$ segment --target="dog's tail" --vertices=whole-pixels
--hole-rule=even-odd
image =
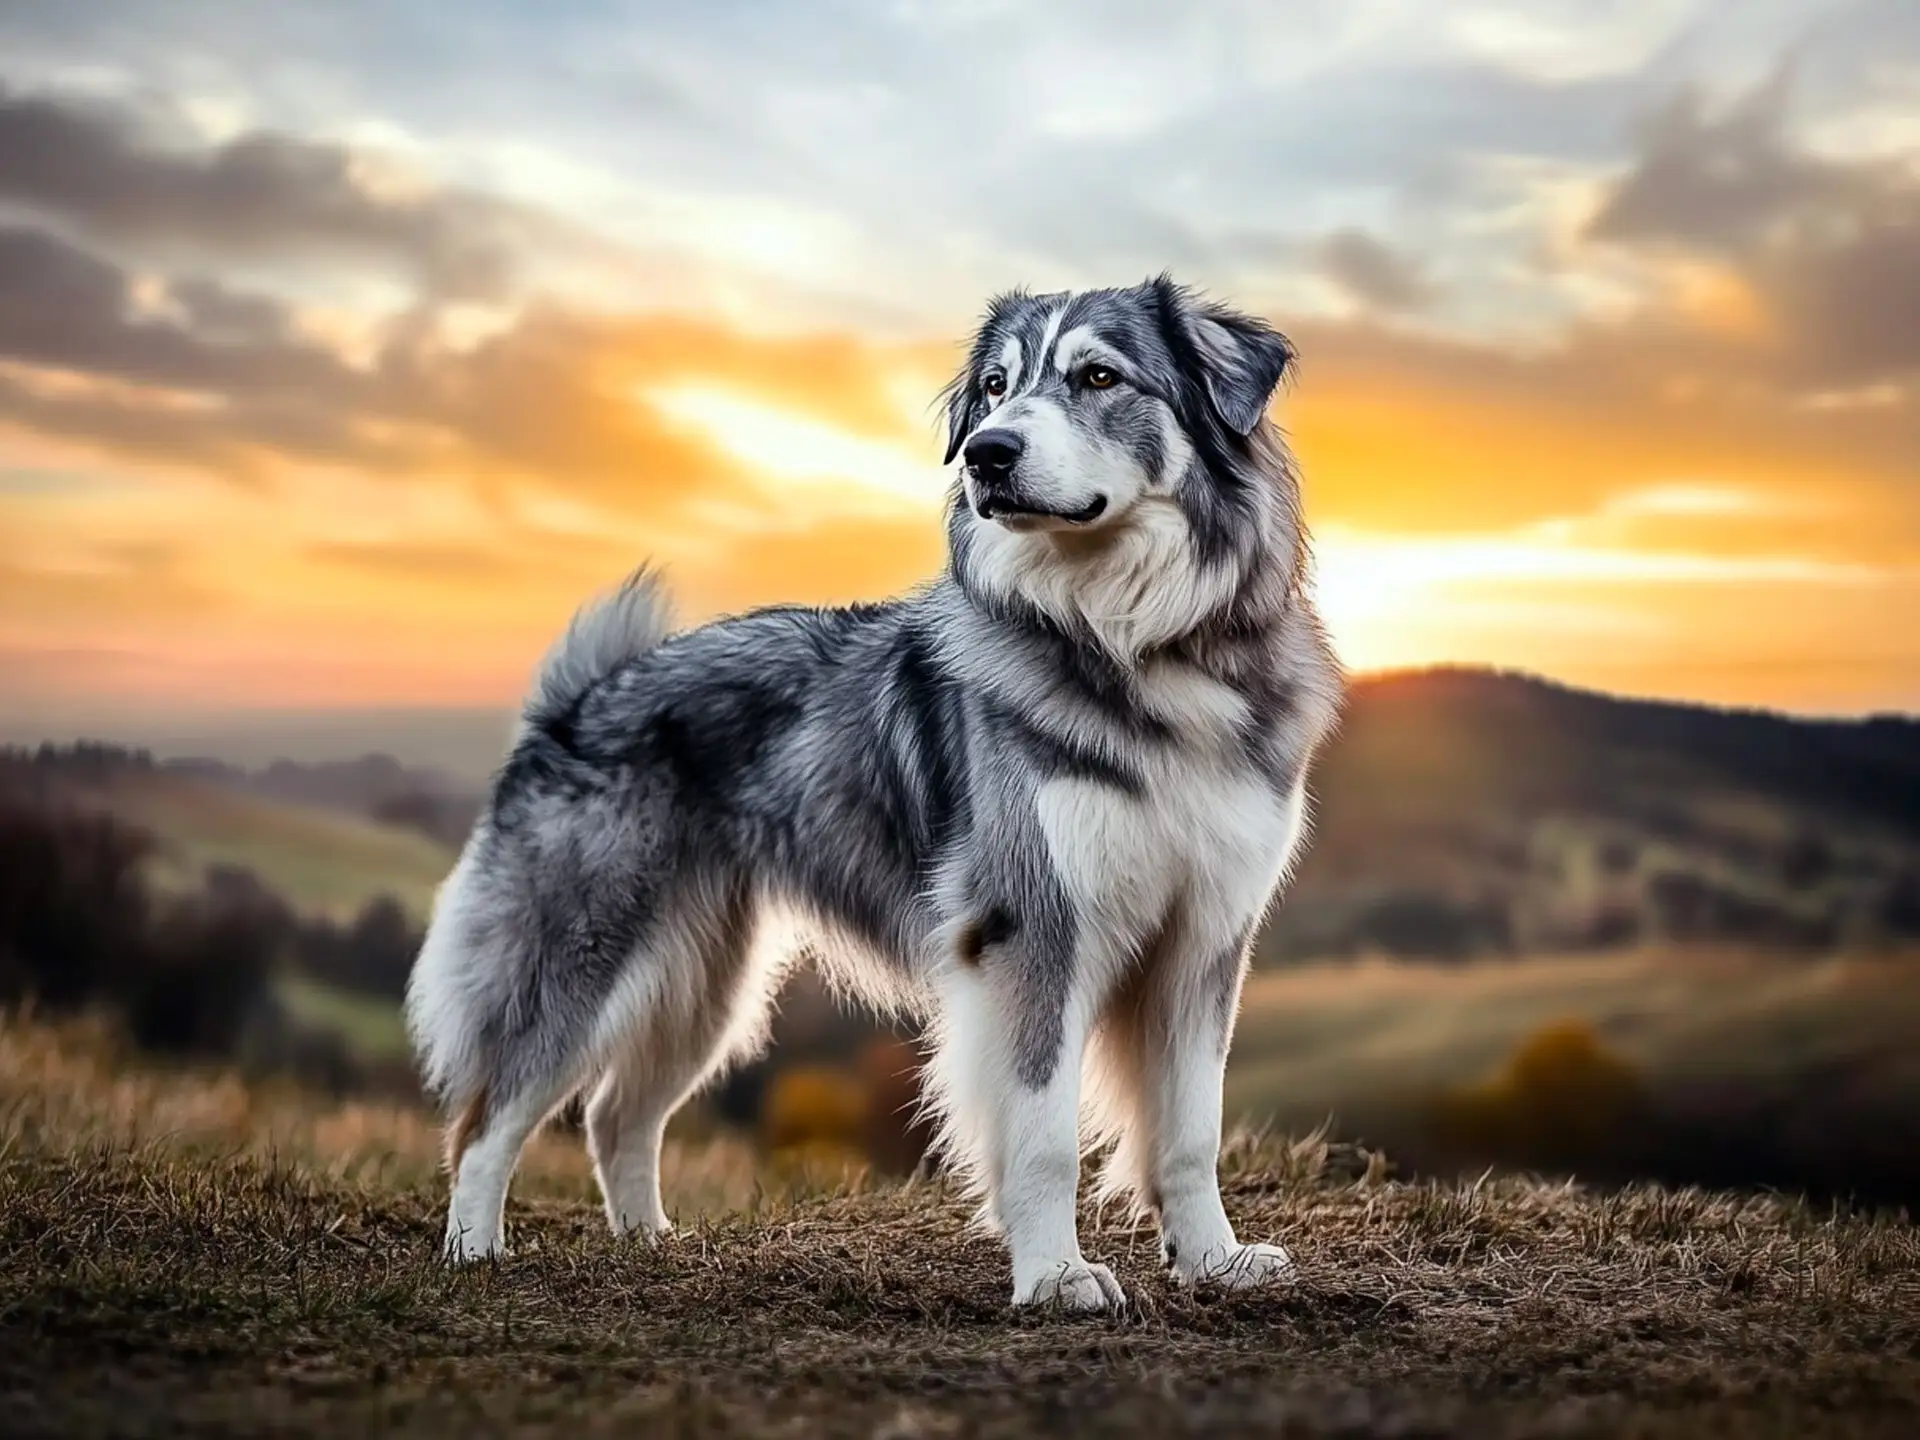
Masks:
[[[436,896],[430,923],[409,975],[404,1002],[406,1028],[425,1092],[451,1109],[485,1107],[488,1076],[486,1022],[499,1008],[495,994],[515,977],[499,952],[496,928],[489,922],[484,856],[488,845],[484,819]]]
[[[514,846],[501,844],[491,812],[481,818],[453,870],[437,894],[428,930],[409,977],[405,1002],[407,1028],[426,1090],[463,1117],[450,1135],[450,1159],[484,1111],[499,1075],[493,1047],[517,1016],[522,1022],[529,946],[538,944],[541,928],[536,908],[530,913],[528,895],[537,889],[519,869],[527,862]],[[642,567],[616,589],[582,608],[542,663],[526,701],[519,748],[547,746],[583,695],[623,664],[661,644],[671,628],[670,608],[658,572]]]
[[[623,664],[658,646],[667,637],[672,625],[671,603],[659,571],[643,565],[611,592],[583,606],[543,660],[523,710],[528,727],[544,728],[564,716],[590,687]]]

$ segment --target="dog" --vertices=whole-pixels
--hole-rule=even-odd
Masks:
[[[961,462],[946,511],[949,562],[940,577],[900,600],[839,608],[771,607],[676,633],[661,580],[649,569],[581,611],[541,667],[486,810],[443,888],[407,988],[407,1022],[427,1086],[449,1110],[447,1255],[459,1261],[501,1253],[507,1183],[528,1135],[558,1106],[585,1091],[585,1135],[614,1231],[666,1232],[659,1159],[664,1125],[685,1099],[765,1043],[769,1011],[785,972],[804,951],[849,992],[927,1021],[926,1095],[940,1118],[939,1148],[1010,1249],[1013,1302],[1098,1311],[1126,1304],[1110,1269],[1082,1254],[1075,1218],[1082,1155],[1105,1153],[1102,1186],[1156,1216],[1173,1278],[1241,1287],[1286,1280],[1293,1266],[1282,1246],[1238,1239],[1217,1188],[1223,1074],[1251,943],[1308,827],[1307,767],[1340,708],[1342,674],[1310,597],[1297,470],[1267,411],[1295,356],[1282,334],[1160,277],[1133,287],[994,299],[945,398],[948,465]]]

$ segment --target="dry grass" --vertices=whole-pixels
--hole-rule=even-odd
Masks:
[[[1022,1435],[1079,1426],[1129,1433],[1812,1435],[1910,1435],[1920,1423],[1920,1238],[1906,1222],[1827,1214],[1777,1200],[1640,1190],[1605,1197],[1511,1180],[1474,1186],[1401,1185],[1339,1148],[1240,1140],[1224,1164],[1229,1208],[1247,1234],[1285,1236],[1303,1265],[1296,1288],[1252,1297],[1190,1296],[1160,1279],[1150,1237],[1119,1215],[1087,1215],[1088,1250],[1114,1262],[1139,1303],[1131,1316],[1094,1320],[1008,1313],[1004,1259],[943,1187],[767,1182],[748,1151],[724,1140],[680,1142],[670,1159],[670,1203],[689,1223],[664,1245],[616,1243],[604,1234],[573,1147],[557,1136],[539,1142],[514,1211],[515,1257],[457,1274],[434,1262],[440,1201],[430,1126],[405,1111],[313,1108],[294,1095],[250,1092],[221,1077],[128,1072],[95,1038],[15,1026],[0,1030],[0,1425],[9,1434],[516,1432],[659,1429],[678,1434]]]

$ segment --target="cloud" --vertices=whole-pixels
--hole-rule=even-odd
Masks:
[[[1786,136],[1787,75],[1782,72],[1713,114],[1705,97],[1693,89],[1672,98],[1642,127],[1639,156],[1606,195],[1587,227],[1593,238],[1633,243],[1668,242],[1726,253],[1743,253],[1764,239],[1777,225],[1812,206],[1847,202],[1855,186],[1843,167],[1793,151]]]
[[[848,453],[883,444],[900,465],[938,473],[932,432],[900,403],[903,377],[930,398],[948,361],[943,347],[879,346],[845,336],[759,337],[712,322],[660,316],[605,317],[554,304],[533,305],[473,344],[452,343],[441,310],[423,307],[386,326],[365,364],[354,364],[299,330],[286,303],[199,277],[170,280],[143,294],[128,271],[54,234],[0,225],[0,419],[162,463],[190,463],[251,480],[273,461],[351,465],[391,479],[464,468],[480,479],[510,477],[656,514],[715,489],[755,494],[731,448],[699,433],[649,395],[693,380],[741,388],[853,434]]]
[[[421,186],[396,173],[381,174],[369,158],[337,144],[254,130],[217,144],[160,143],[131,108],[23,92],[0,85],[0,200],[80,229],[100,241],[176,248],[202,258],[343,258],[392,267],[438,298],[487,298],[506,293],[522,252],[554,226],[531,211],[494,197]]]
[[[341,363],[312,345],[292,339],[285,309],[267,298],[240,294],[212,281],[197,278],[168,288],[184,313],[181,318],[139,315],[133,282],[125,271],[51,233],[0,225],[0,357],[141,384],[178,390],[252,394],[318,389],[336,393],[353,383]]]
[[[205,277],[192,276],[171,281],[166,288],[167,298],[181,309],[190,328],[203,336],[226,343],[256,344],[287,341],[294,331],[288,307],[271,297],[240,292]]]
[[[1350,228],[1333,232],[1321,246],[1321,261],[1328,275],[1357,300],[1380,311],[1392,312],[1424,310],[1437,297],[1434,286],[1415,261],[1364,231]]]
[[[113,0],[95,7],[0,7],[0,249],[0,531],[14,639],[59,651],[171,656],[126,684],[239,693],[269,671],[302,694],[508,695],[577,598],[645,553],[666,558],[695,615],[783,598],[846,599],[895,591],[938,567],[938,446],[926,407],[968,317],[991,288],[1124,282],[1164,266],[1281,322],[1304,351],[1300,384],[1281,402],[1350,611],[1372,615],[1372,659],[1449,655],[1571,666],[1570,616],[1604,617],[1624,684],[1652,632],[1686,653],[1761,653],[1878,626],[1920,586],[1856,580],[1920,565],[1920,393],[1911,310],[1915,172],[1847,129],[1848,116],[1900,106],[1911,6],[1855,6],[1812,29],[1794,78],[1750,87],[1783,45],[1785,9],[1714,0],[1474,5],[1444,31],[1404,26],[1404,0],[1154,14],[1070,7],[1009,30],[990,6],[884,7],[822,23],[781,12],[742,28],[706,8],[477,10],[455,28],[425,6],[188,7],[160,18]],[[115,546],[174,545],[166,576]]]
[[[431,462],[436,448],[419,430],[377,422],[405,421],[419,399],[383,385],[377,375],[351,367],[330,349],[298,335],[287,306],[271,297],[238,291],[206,278],[188,278],[141,289],[124,269],[52,233],[0,225],[0,419],[142,459],[199,465],[236,478],[254,479],[274,455],[397,471]]]
[[[1788,127],[1791,72],[1782,71],[1715,113],[1697,93],[1684,94],[1659,111],[1645,128],[1636,161],[1606,193],[1585,231],[1593,242],[1697,256],[1724,265],[1747,287],[1774,336],[1783,374],[1824,387],[1865,386],[1920,370],[1920,169],[1909,160],[1853,159],[1820,154],[1796,144]]]

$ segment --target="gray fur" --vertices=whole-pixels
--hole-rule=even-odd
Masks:
[[[801,915],[833,976],[879,1003],[924,1010],[946,968],[972,964],[1001,988],[1021,1084],[1042,1089],[1063,1063],[1062,1026],[1087,925],[1055,867],[1035,808],[1041,788],[1063,778],[1135,798],[1192,736],[1192,718],[1154,698],[1182,676],[1223,686],[1246,702],[1232,740],[1243,766],[1282,796],[1293,790],[1337,705],[1339,674],[1302,583],[1306,555],[1294,469],[1263,413],[1292,352],[1267,326],[1192,297],[1163,278],[1129,289],[996,300],[947,396],[951,460],[984,425],[1030,422],[1142,477],[1140,492],[1176,506],[1186,538],[1174,582],[1219,598],[1171,632],[1134,645],[1097,614],[1032,590],[992,550],[1009,532],[980,515],[974,480],[957,480],[948,509],[949,568],[899,601],[834,609],[770,608],[670,635],[663,591],[648,571],[581,615],[541,669],[520,733],[440,906],[409,991],[409,1019],[428,1082],[448,1105],[539,1112],[623,1065],[633,1044],[686,1052],[662,1111],[757,1040],[758,1026],[726,1022],[742,1006],[763,1005],[745,959],[756,918],[769,904]],[[1124,382],[1100,391],[1056,368],[1053,355],[1068,334],[1090,335]],[[1049,526],[1049,495],[1070,482],[1025,460],[1007,478]],[[1236,995],[1243,947],[1211,959],[1222,1008]],[[986,388],[1010,341],[1023,351],[1018,383],[996,398]],[[1134,605],[1143,615],[1161,602],[1147,573]],[[1042,540],[1067,556],[1079,536]],[[634,994],[653,1009],[621,1019]],[[594,1123],[614,1144],[618,1117]]]

